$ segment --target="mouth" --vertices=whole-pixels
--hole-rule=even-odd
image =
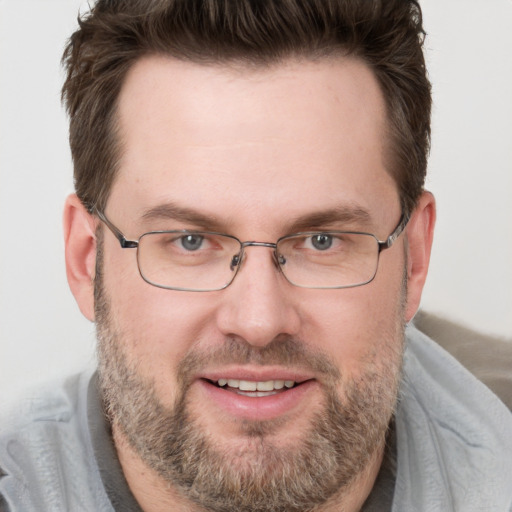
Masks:
[[[213,381],[209,380],[208,382],[213,385],[219,388],[236,394],[242,396],[257,398],[272,396],[278,394],[283,393],[294,388],[300,384],[292,380],[272,380],[258,381],[244,380],[225,378],[221,378]]]
[[[263,379],[239,378],[235,376],[219,376],[198,379],[204,394],[204,408],[212,411],[212,416],[221,410],[224,418],[226,414],[230,417],[252,421],[262,421],[285,417],[293,413],[299,414],[312,403],[318,386],[317,379],[301,377],[293,381],[291,375],[278,378],[264,377]]]

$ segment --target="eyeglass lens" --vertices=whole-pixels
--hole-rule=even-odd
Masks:
[[[226,287],[231,283],[241,263],[242,244],[236,238],[226,235],[204,232],[148,232],[140,238],[137,256],[141,275],[149,283],[160,287],[182,290],[199,291],[218,290]],[[335,232],[322,232],[287,236],[279,240],[275,249],[277,256],[276,261],[284,275],[295,286],[315,288],[340,288],[362,285],[372,280],[377,270],[379,249],[377,239],[371,234]]]

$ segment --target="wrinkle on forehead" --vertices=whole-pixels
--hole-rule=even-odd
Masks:
[[[385,105],[376,79],[370,68],[362,61],[352,58],[333,58],[316,61],[292,60],[258,70],[253,68],[235,73],[232,68],[222,65],[204,65],[179,61],[167,57],[151,56],[142,59],[135,64],[128,74],[120,96],[120,114],[123,136],[128,136],[132,128],[142,128],[147,124],[164,115],[161,105],[165,103],[171,108],[166,120],[167,127],[173,131],[174,138],[166,142],[183,144],[183,128],[190,129],[198,120],[203,127],[208,128],[210,120],[222,128],[232,125],[235,140],[244,124],[253,127],[258,117],[280,117],[275,114],[287,113],[286,121],[292,118],[294,124],[303,122],[315,124],[316,120],[310,116],[301,99],[296,102],[289,100],[297,90],[310,102],[316,100],[315,106],[321,114],[329,115],[334,109],[357,112],[358,123],[375,125],[385,120]],[[260,142],[281,141],[287,133],[262,131]],[[222,146],[222,142],[205,139],[200,141],[188,141],[193,146]],[[240,106],[245,110],[252,109],[251,116],[247,116]],[[202,130],[201,135],[207,135],[208,130]],[[326,121],[315,116],[320,123]],[[130,100],[137,96],[137,102]],[[350,80],[346,80],[346,75],[350,75]],[[230,139],[229,144],[237,142]],[[212,112],[220,115],[211,116]]]

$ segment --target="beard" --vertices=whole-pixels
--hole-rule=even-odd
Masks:
[[[110,421],[116,426],[142,461],[185,498],[211,512],[306,512],[344,494],[377,456],[385,441],[386,432],[395,407],[402,360],[404,330],[402,298],[394,327],[374,343],[373,353],[368,354],[358,378],[344,385],[341,397],[339,391],[341,374],[326,355],[313,351],[301,340],[285,337],[274,340],[263,348],[255,348],[243,340],[228,337],[223,346],[207,351],[192,350],[178,363],[176,398],[172,407],[164,406],[157,395],[154,380],[141,375],[135,363],[130,362],[123,344],[131,338],[117,327],[102,281],[101,264],[98,264],[95,286],[95,303],[98,344],[98,370],[102,395]],[[285,447],[276,443],[272,436],[279,429],[286,430],[279,420],[241,422],[240,429],[245,436],[243,445],[222,447],[200,423],[190,399],[191,374],[209,364],[227,362],[238,364],[280,365],[310,369],[323,376],[324,399],[320,410],[312,415],[308,429],[302,433],[300,441]]]

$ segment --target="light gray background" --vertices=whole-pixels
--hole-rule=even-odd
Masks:
[[[7,400],[20,390],[61,374],[75,371],[94,361],[94,326],[81,317],[66,283],[61,230],[62,208],[65,196],[72,191],[71,166],[67,140],[67,122],[58,97],[63,76],[59,64],[64,42],[75,27],[78,8],[83,2],[76,0],[0,0],[0,402]],[[433,143],[427,186],[436,195],[438,202],[438,221],[429,280],[424,294],[423,307],[483,331],[509,337],[512,333],[512,0],[423,0],[423,9],[427,32],[427,57],[434,88]]]

